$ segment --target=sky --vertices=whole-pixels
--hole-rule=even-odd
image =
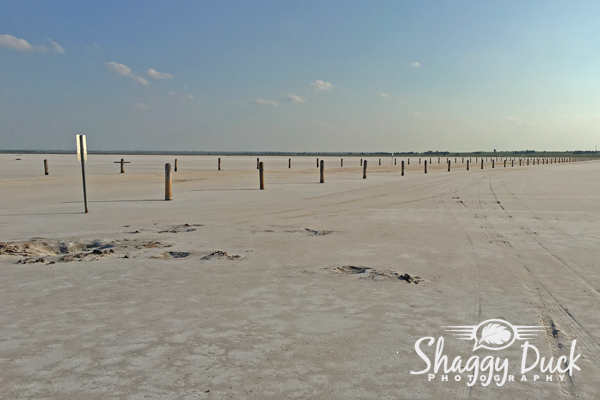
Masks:
[[[0,15],[0,150],[74,150],[76,134],[86,134],[88,150],[107,150],[352,152],[395,151],[590,150],[600,142],[600,1],[424,1],[287,0],[73,1],[2,0]]]

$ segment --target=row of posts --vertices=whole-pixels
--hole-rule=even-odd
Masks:
[[[563,163],[568,162],[573,162],[574,158],[526,158],[526,165],[530,165],[530,161],[531,159],[534,165],[539,165],[541,160],[543,164]],[[120,173],[125,173],[124,164],[131,163],[123,160],[125,159],[120,159],[120,161],[115,161],[114,163],[120,164]],[[49,175],[48,159],[44,159],[44,174]],[[177,172],[178,168],[178,160],[174,159],[174,172]],[[221,158],[218,157],[217,168],[220,172],[221,169]],[[495,162],[498,158],[495,159],[491,158],[492,168],[495,168]],[[288,168],[292,168],[292,160],[291,157],[288,161]],[[473,160],[470,157],[466,162],[468,171],[469,168],[469,163]],[[447,158],[448,170],[450,170],[451,159]],[[581,161],[588,160],[591,158],[579,158],[576,160]],[[366,160],[360,159],[360,164],[362,167]],[[343,167],[344,162],[343,157],[340,162],[340,167]],[[506,167],[507,161],[509,159],[503,159],[504,167]],[[483,168],[484,158],[482,156],[481,160],[482,170]],[[402,161],[402,176],[404,171],[404,161]],[[522,166],[523,159],[519,159],[519,166]],[[320,168],[319,160],[317,157],[317,168]],[[511,163],[511,166],[514,166],[514,159],[510,159]],[[426,172],[427,160],[423,160],[425,164],[425,174]],[[259,158],[257,158],[257,169],[259,169]],[[395,157],[392,165],[397,165]],[[407,165],[410,165],[410,157],[407,161]],[[422,159],[419,157],[419,164],[422,164]],[[429,158],[429,164],[432,164],[432,158]],[[476,157],[475,163],[479,161],[479,157]],[[462,163],[465,163],[465,158],[463,156]],[[381,167],[381,159],[379,159],[379,164]],[[440,162],[440,158],[438,158],[438,165]],[[455,163],[457,163],[457,158],[455,158]],[[485,158],[486,163],[489,158]]]
[[[173,200],[172,189],[172,176],[171,163],[165,164],[165,200]],[[259,184],[260,190],[264,190],[265,186],[264,179],[264,163],[257,157],[257,168],[259,171]],[[562,158],[558,159],[542,159],[542,164],[546,164],[571,162],[573,158]],[[324,166],[324,160],[317,159],[317,166],[320,170],[320,183],[325,183]],[[367,178],[367,160],[360,159],[360,163],[363,168],[363,179]],[[44,174],[49,176],[48,163],[47,159],[44,159]],[[115,162],[121,164],[121,173],[124,173],[124,164],[129,162],[122,160]],[[401,176],[404,176],[405,165],[403,159],[401,162]],[[450,172],[451,168],[451,160],[447,158],[447,171]],[[533,159],[533,165],[540,164],[540,158]],[[427,173],[427,168],[428,162],[424,159],[424,173]],[[178,162],[175,158],[174,167],[174,172],[177,171]],[[218,170],[221,170],[221,158],[218,158]],[[466,160],[466,169],[469,170],[469,166],[471,159]],[[482,156],[481,161],[481,169],[484,169],[484,160]],[[530,165],[530,158],[526,158],[526,165]],[[288,161],[288,168],[291,168],[291,157]],[[492,159],[492,168],[495,168],[495,159]],[[519,166],[522,166],[523,159],[519,159]],[[511,159],[511,167],[514,167],[514,159]],[[507,159],[504,159],[504,168],[507,164]],[[343,157],[340,162],[341,167],[343,167]],[[410,166],[410,158],[406,161]],[[396,160],[394,157],[394,165],[396,165]],[[419,158],[419,164],[421,164],[421,158]],[[379,165],[381,165],[381,159],[379,159]],[[429,162],[431,165],[431,157]],[[479,160],[476,157],[476,162]]]
[[[170,164],[165,164],[165,200],[172,200],[172,189],[171,166]],[[260,161],[260,158],[257,158],[257,168],[259,172],[259,186],[260,190],[265,190],[264,173],[264,163]],[[324,160],[317,159],[317,165],[320,170],[320,183],[325,183],[324,166]],[[360,161],[363,168],[363,179],[367,179],[367,160],[360,159]],[[403,159],[401,162],[401,176],[404,176],[405,163]],[[447,171],[451,172],[451,160],[447,159]],[[427,160],[424,160],[424,173],[427,173]],[[573,159],[562,159],[556,162],[569,162]],[[484,159],[481,157],[481,169],[484,169]],[[470,159],[466,161],[466,169],[469,170]],[[218,160],[218,168],[220,171],[221,162],[220,157]],[[288,161],[288,168],[291,168],[291,157]],[[495,160],[492,158],[492,168],[495,168]],[[511,159],[511,167],[514,167],[514,159]],[[504,167],[506,167],[507,159],[504,159]],[[522,166],[522,159],[519,159],[519,165]],[[537,158],[537,164],[539,165],[541,159]],[[548,164],[549,162],[547,158],[543,164]],[[343,157],[341,160],[341,167],[343,167]],[[529,157],[527,160],[527,165],[529,165]],[[379,165],[381,165],[381,159],[379,159]],[[396,165],[396,159],[394,159],[394,165]],[[410,159],[408,159],[408,164],[410,164]],[[176,166],[177,164],[177,160],[175,160]],[[534,165],[536,160],[534,159]]]

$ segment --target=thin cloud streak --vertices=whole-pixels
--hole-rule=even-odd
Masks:
[[[114,72],[128,77],[136,82],[146,86],[151,85],[148,81],[142,77],[133,73],[131,69],[126,65],[114,62],[108,62],[104,64],[108,69]]]

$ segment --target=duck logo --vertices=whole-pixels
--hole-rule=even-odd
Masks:
[[[544,326],[516,326],[511,324],[507,321],[499,319],[489,319],[475,326],[445,326],[445,331],[450,332],[461,340],[475,340],[473,351],[482,348],[490,350],[500,350],[505,349],[512,345],[516,340],[528,340],[538,335],[536,333],[545,331]]]

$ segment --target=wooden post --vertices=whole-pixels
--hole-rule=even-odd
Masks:
[[[172,180],[171,169],[171,165],[172,164],[169,163],[165,164],[165,201],[169,201],[173,199],[172,190]]]
[[[506,164],[507,160],[505,158],[504,163],[504,168],[506,168]]]
[[[265,187],[264,182],[264,164],[263,162],[259,162],[259,184],[260,190],[264,190]]]
[[[379,166],[381,166],[381,157],[379,160]]]
[[[316,160],[317,168],[319,168],[319,159],[317,158]]]
[[[397,165],[397,161],[395,157],[394,160],[394,165]]]
[[[492,168],[495,168],[495,159],[492,158],[491,162],[492,160]]]
[[[464,157],[462,157],[462,162],[464,165]]]
[[[440,164],[440,157],[438,157],[438,164]]]
[[[448,167],[448,172],[450,172],[451,168],[451,161],[449,160],[447,161]]]
[[[361,157],[360,162],[360,166],[363,166],[363,160]]]
[[[218,158],[218,169],[220,172],[221,168],[221,158]]]
[[[481,162],[481,169],[485,168],[484,167],[484,160],[482,157]]]
[[[424,172],[426,175],[427,171],[427,160],[425,160],[424,163]]]
[[[343,158],[341,158],[341,167],[343,167]]]
[[[511,162],[511,167],[514,167],[514,159],[512,159]]]
[[[257,169],[259,169],[259,165],[260,161],[258,157],[257,159]]]
[[[367,175],[367,160],[364,160],[363,165],[363,179],[366,179]]]
[[[325,182],[324,171],[324,160],[321,160],[320,163],[320,183],[324,183]]]
[[[291,157],[288,161],[288,167],[290,170],[291,166]]]
[[[421,158],[419,158],[419,164],[421,164]]]
[[[467,160],[466,165],[466,170],[469,170],[469,161],[471,160]]]
[[[404,162],[402,159],[401,164],[401,176],[404,176]]]
[[[411,157],[407,158],[407,165],[410,165],[410,158]]]
[[[174,161],[174,172],[177,172],[178,168],[178,161],[176,158]]]
[[[48,167],[48,163],[47,159],[44,159],[44,169],[45,175],[49,175]]]
[[[527,166],[529,166],[529,158],[527,158]]]

